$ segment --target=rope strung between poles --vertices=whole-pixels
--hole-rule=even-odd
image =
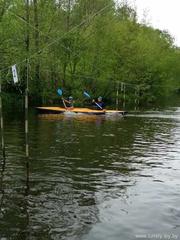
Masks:
[[[80,23],[75,26],[67,32],[62,35],[58,38],[48,44],[40,50],[37,52],[28,57],[28,59],[26,58],[21,61],[15,64],[18,65],[19,65],[25,62],[26,62],[26,61],[39,56],[39,54],[41,54],[47,49],[51,46],[58,42],[64,37],[70,33],[77,29],[83,25],[88,22],[89,23],[92,19],[93,21],[94,17],[98,16],[100,14],[106,9],[112,5],[112,3],[108,4],[104,7],[99,10],[93,14],[91,15],[93,16],[88,17]],[[9,69],[13,65],[11,65],[5,68],[0,70],[0,72],[3,72]]]

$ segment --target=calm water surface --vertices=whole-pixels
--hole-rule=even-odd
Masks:
[[[89,116],[91,117],[69,115],[60,117],[39,117],[35,115],[30,117],[30,132],[29,136],[30,150],[29,168],[24,155],[25,146],[24,139],[24,123],[22,118],[13,115],[5,119],[5,136],[7,156],[5,161],[0,157],[0,240],[15,239],[19,240],[24,239],[81,240],[101,240],[157,239],[157,234],[165,239],[180,239],[180,113],[180,109],[171,111],[146,113],[135,115],[130,115],[125,118],[115,117]]]

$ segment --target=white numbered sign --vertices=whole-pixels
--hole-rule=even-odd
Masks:
[[[14,83],[17,83],[18,81],[18,77],[17,72],[16,65],[13,65],[12,67],[12,71]]]

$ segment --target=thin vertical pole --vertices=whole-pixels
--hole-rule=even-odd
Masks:
[[[117,82],[117,86],[116,99],[116,110],[118,110],[119,106],[119,82]]]
[[[137,109],[139,109],[139,103],[140,93],[140,89],[138,85],[137,90]]]
[[[0,207],[0,211],[2,209],[3,205],[3,203],[5,195],[4,186],[3,182],[4,178],[4,174],[6,165],[6,160],[4,155],[2,166],[2,168],[0,174],[0,188],[1,192]]]
[[[30,17],[29,4],[30,0],[26,0],[26,19],[27,23],[26,30],[26,52],[27,56],[26,61],[26,81],[25,100],[25,134],[26,150],[25,148],[26,156],[26,196],[28,196],[29,192],[29,132],[28,113],[28,109],[29,105],[28,101],[29,89],[29,52],[29,46],[30,40],[29,27]],[[28,205],[28,201],[26,206],[27,220],[27,226],[29,226],[29,218]],[[28,230],[27,237],[29,240],[29,232]]]
[[[28,135],[29,131],[28,120],[28,97],[29,85],[28,87],[29,83],[29,62],[27,59],[27,70],[26,83],[25,98],[25,133],[26,149],[26,157],[29,158],[29,146]]]
[[[2,89],[1,80],[1,76],[0,79],[0,120],[1,134],[1,145],[2,149],[3,159],[5,159],[5,148],[4,133],[4,124],[3,119],[2,104]]]
[[[124,83],[124,88],[123,101],[123,107],[125,110],[126,102],[126,87]]]
[[[137,89],[135,89],[135,100],[134,101],[135,105],[134,109],[136,112],[137,108]]]
[[[26,150],[25,149],[26,155],[27,160],[28,162],[29,154],[29,150],[28,133],[29,132],[28,125],[28,101],[29,83],[29,58],[28,60],[29,54],[29,45],[30,41],[29,30],[30,14],[29,5],[30,0],[26,0],[26,19],[27,23],[26,28],[26,51],[27,55],[26,64],[26,82],[25,99],[25,134]]]

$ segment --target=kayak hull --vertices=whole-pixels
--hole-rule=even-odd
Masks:
[[[86,108],[72,108],[67,109],[60,107],[36,107],[36,108],[40,114],[56,114],[71,113],[88,114],[98,115],[113,114],[117,114],[124,115],[128,112],[117,110],[97,110]]]

